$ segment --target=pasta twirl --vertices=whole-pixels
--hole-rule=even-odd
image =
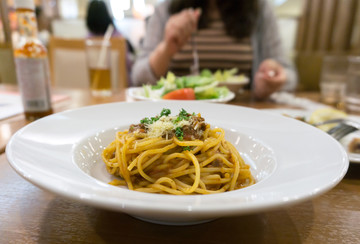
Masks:
[[[131,125],[128,130],[117,132],[115,140],[104,149],[102,157],[110,174],[121,177],[109,183],[115,185],[125,185],[131,190],[153,193],[162,193],[179,195],[188,194],[208,194],[229,191],[242,188],[251,185],[255,182],[249,167],[232,144],[224,139],[225,134],[223,129],[219,128],[212,129],[200,115],[190,114],[182,109],[178,116],[170,116],[170,110],[164,108],[160,115],[150,118],[144,118],[140,124]]]

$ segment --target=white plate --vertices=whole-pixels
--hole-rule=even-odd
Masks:
[[[355,138],[360,138],[360,131],[356,131],[346,136],[339,141],[346,151],[348,155],[350,162],[355,163],[360,163],[360,154],[357,154],[349,152],[348,147],[350,142]],[[284,115],[288,115],[291,117],[303,117],[307,120],[310,116],[312,112],[312,111],[293,109],[265,109],[263,110],[278,114]],[[360,118],[359,116],[349,115],[348,118],[354,121],[356,121],[360,123]]]
[[[235,93],[238,93],[242,91],[243,87],[249,83],[249,78],[247,77],[243,77],[243,79],[239,81],[225,81],[219,82],[219,86],[225,86],[231,91]]]
[[[349,165],[347,155],[339,143],[325,133],[309,125],[293,119],[239,106],[188,101],[160,101],[152,102],[114,103],[87,107],[55,114],[36,121],[19,130],[11,139],[6,148],[7,157],[11,165],[22,177],[36,185],[56,194],[91,205],[116,211],[120,211],[151,222],[170,224],[194,224],[225,216],[248,214],[287,206],[307,200],[325,192],[333,187],[344,177]],[[213,126],[224,128],[226,132],[226,139],[233,143],[250,166],[257,183],[244,189],[219,194],[178,196],[137,192],[107,184],[111,178],[107,172],[100,156],[102,150],[115,136],[115,131],[123,129],[145,117],[158,115],[163,108],[168,108],[176,115],[182,107],[189,112],[199,112]]]
[[[127,89],[127,96],[139,101],[153,101],[162,100],[164,99],[159,99],[149,98],[144,95],[144,91],[142,87],[132,87]],[[198,101],[206,102],[221,103],[225,103],[230,101],[235,98],[235,93],[231,91],[230,90],[226,97],[215,99],[211,99],[195,100]],[[167,100],[165,101],[170,101],[168,100]]]

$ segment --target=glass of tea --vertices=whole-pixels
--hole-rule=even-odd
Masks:
[[[89,84],[92,96],[111,96],[112,94],[111,64],[111,45],[108,41],[88,39],[86,42],[86,54],[87,62],[89,73]]]

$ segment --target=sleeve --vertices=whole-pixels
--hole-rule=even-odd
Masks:
[[[286,55],[283,48],[281,39],[278,28],[276,17],[274,13],[273,9],[269,2],[264,0],[260,0],[260,8],[259,17],[255,32],[253,36],[253,43],[255,43],[255,53],[253,74],[256,72],[260,64],[263,60],[271,58],[275,60],[281,64],[285,69],[287,76],[287,81],[282,89],[289,91],[295,90],[297,85],[297,73],[293,65],[289,59]]]
[[[149,57],[151,53],[163,39],[165,25],[169,17],[168,8],[168,2],[166,1],[155,8],[154,14],[150,17],[146,26],[146,31],[144,39],[142,44],[140,47],[139,53],[133,66],[131,75],[132,81],[132,86],[140,86],[143,84],[153,84],[157,81],[157,77],[154,74],[150,66]]]

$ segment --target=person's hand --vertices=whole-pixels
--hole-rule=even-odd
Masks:
[[[165,28],[164,39],[164,44],[167,52],[171,57],[182,48],[189,39],[191,37],[192,33],[196,31],[199,17],[200,17],[201,11],[200,9],[192,10],[194,9],[185,9],[179,13],[171,16],[166,24]]]
[[[254,84],[255,87],[254,92],[255,97],[259,99],[263,99],[269,96],[274,92],[280,89],[285,83],[287,78],[285,70],[281,64],[276,61],[272,59],[265,59],[260,65],[258,70],[255,75]]]
[[[189,39],[191,37],[192,33],[196,31],[198,21],[201,13],[201,9],[185,9],[179,13],[171,16],[166,24],[164,32],[164,38],[159,44],[156,48],[151,54],[149,60],[151,69],[156,77],[160,77],[164,75],[168,71],[168,67],[173,56],[176,53],[182,48]]]

